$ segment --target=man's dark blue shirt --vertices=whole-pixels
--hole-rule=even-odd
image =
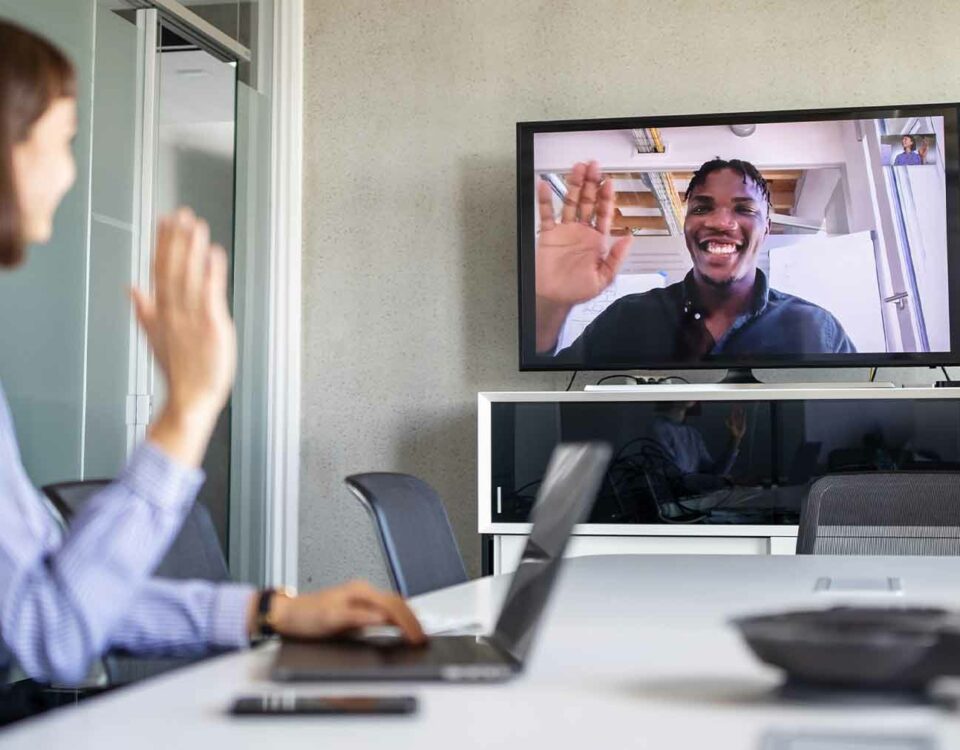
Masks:
[[[555,359],[590,366],[601,364],[627,364],[647,361],[665,363],[708,360],[720,357],[839,353],[855,353],[856,349],[837,319],[824,308],[795,296],[771,289],[763,272],[757,268],[753,302],[750,309],[740,316],[719,340],[714,340],[705,323],[707,312],[700,304],[692,271],[682,281],[663,288],[626,296],[613,303],[590,324],[573,344],[557,353]]]

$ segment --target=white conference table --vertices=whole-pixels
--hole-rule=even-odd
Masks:
[[[727,621],[736,614],[846,602],[960,606],[960,558],[784,556],[635,556],[580,557],[567,561],[525,673],[512,682],[494,685],[457,685],[434,683],[303,684],[292,687],[271,683],[268,676],[274,646],[225,655],[162,677],[24,722],[0,732],[0,748],[145,748],[179,748],[281,750],[332,748],[576,748],[586,750],[595,747],[808,750],[884,748],[906,750],[960,747],[960,710],[935,705],[815,704],[783,699],[777,693],[781,675],[756,661]],[[287,690],[304,694],[411,693],[420,697],[420,713],[410,717],[230,717],[226,709],[235,695]],[[439,616],[474,615],[489,622],[495,615],[510,578],[503,576],[479,580],[414,599],[417,611]],[[858,584],[899,577],[903,593],[837,595],[813,591],[821,576]],[[946,700],[960,699],[960,679],[939,681],[935,691]]]

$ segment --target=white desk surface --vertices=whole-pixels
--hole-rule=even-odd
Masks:
[[[911,745],[854,744],[849,736],[922,735],[933,742],[916,748],[960,748],[960,710],[922,706],[823,706],[784,701],[775,694],[780,675],[755,660],[726,621],[730,616],[788,606],[812,606],[843,601],[838,596],[813,592],[819,576],[852,579],[900,578],[904,593],[851,597],[860,602],[960,606],[960,558],[895,558],[636,555],[583,558],[568,560],[526,672],[513,682],[496,685],[394,684],[322,684],[295,686],[302,694],[414,693],[422,704],[416,717],[345,718],[341,717],[231,718],[225,711],[234,695],[291,689],[268,681],[272,647],[227,655],[0,731],[0,749],[216,748],[267,750],[393,748],[576,748],[586,750],[594,747],[813,750],[832,748],[915,747]],[[482,619],[495,613],[509,579],[487,578],[418,598],[414,603],[421,612],[442,615],[475,614]],[[783,742],[797,732],[845,739],[846,744]],[[960,697],[960,680],[942,680],[936,689],[943,695]]]

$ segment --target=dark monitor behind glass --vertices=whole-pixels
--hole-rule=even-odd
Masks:
[[[605,443],[560,444],[553,453],[545,473],[532,514],[533,527],[512,580],[491,639],[500,648],[507,652],[519,663],[523,663],[531,645],[543,610],[550,595],[571,533],[575,525],[584,521],[589,513],[611,458],[612,449]]]
[[[958,223],[958,107],[953,103],[914,106],[527,123],[518,124],[520,343],[520,369],[702,368],[804,366],[927,365],[960,363],[960,236]],[[564,203],[577,194],[575,164],[595,160],[615,195],[607,240],[584,240],[596,253],[578,262],[560,250],[595,230],[596,218],[574,210],[573,224],[561,221]],[[618,255],[610,247],[626,247],[614,279],[607,284]],[[586,180],[584,190],[597,190],[596,181]],[[737,298],[734,312],[724,304]]]

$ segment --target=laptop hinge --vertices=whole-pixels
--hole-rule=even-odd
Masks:
[[[522,671],[523,667],[523,661],[519,659],[506,647],[502,645],[495,640],[496,632],[490,635],[479,636],[477,640],[482,642],[488,645],[496,651],[513,670],[517,672]]]

